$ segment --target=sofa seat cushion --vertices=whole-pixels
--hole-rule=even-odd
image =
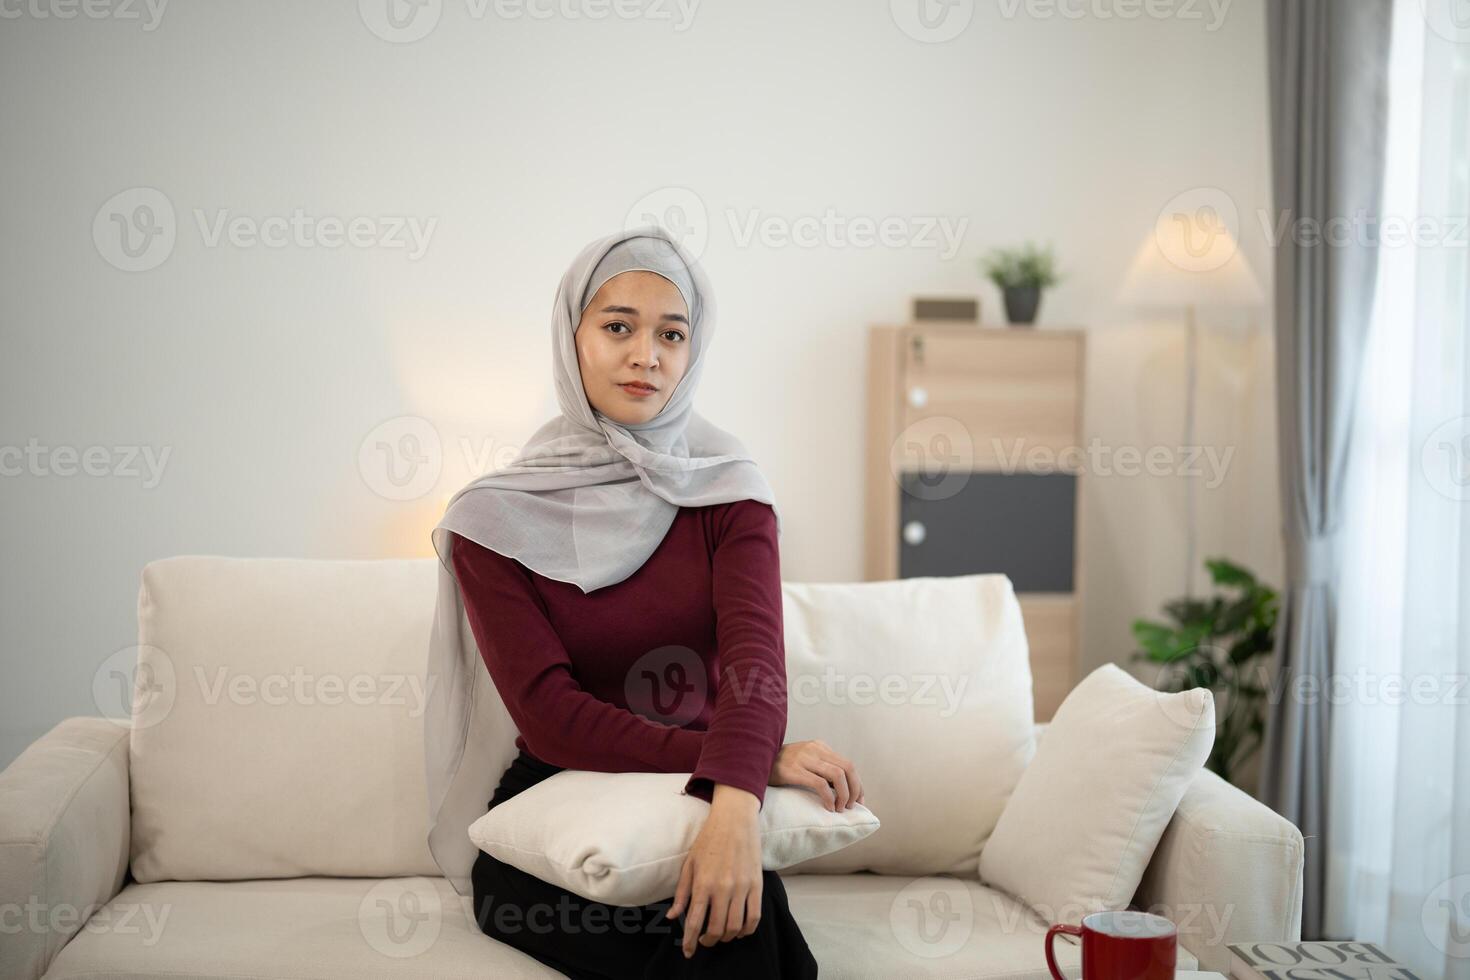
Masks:
[[[56,957],[46,978],[253,978],[465,978],[559,978],[561,974],[477,930],[468,899],[458,896],[443,878],[411,877],[381,879],[308,877],[270,880],[132,883],[101,909]],[[969,879],[856,874],[782,876],[792,910],[826,978],[1037,978],[1048,977],[1041,945],[1046,925],[1013,899]],[[1058,959],[1072,977],[1078,974],[1077,947],[1059,942]],[[1194,969],[1197,961],[1181,947],[1179,968]]]
[[[440,978],[564,978],[561,973],[477,930],[469,898],[461,898],[443,877],[414,876],[390,878],[305,877],[261,880],[132,882],[97,912],[56,957],[44,978],[171,978],[353,978],[394,976],[412,980]]]
[[[972,878],[949,876],[916,877],[860,872],[842,875],[783,875],[791,910],[819,964],[822,978],[885,980],[896,977],[932,980],[1050,980],[1043,949],[1047,923],[1019,901]],[[1069,977],[1080,976],[1080,948],[1060,936],[1056,946],[1057,961]],[[1178,970],[1197,969],[1197,959],[1181,946],[1178,951]]]

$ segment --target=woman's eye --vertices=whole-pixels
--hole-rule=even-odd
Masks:
[[[672,337],[674,342],[682,341],[686,338],[682,331],[675,329],[671,329],[663,332],[663,336],[667,337]],[[621,327],[625,330],[631,333],[631,329],[624,321],[612,321],[604,325],[605,329],[612,330],[616,327]]]

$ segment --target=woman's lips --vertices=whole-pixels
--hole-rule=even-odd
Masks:
[[[656,389],[637,386],[630,384],[622,384],[618,386],[629,394],[638,397],[645,397],[650,396],[656,393]]]

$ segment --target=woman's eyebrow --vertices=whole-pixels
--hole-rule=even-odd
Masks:
[[[611,305],[602,309],[601,312],[610,313],[615,313],[638,316],[640,312],[635,308],[623,306]],[[684,315],[675,313],[666,313],[660,318],[663,320],[671,320],[683,323],[685,326],[689,326],[688,320]]]

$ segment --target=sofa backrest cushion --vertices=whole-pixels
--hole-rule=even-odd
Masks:
[[[973,876],[978,858],[1035,748],[1029,655],[1020,607],[1005,574],[980,574],[841,584],[785,583],[784,608],[789,707],[786,742],[818,738],[852,761],[863,783],[866,804],[883,824],[871,837],[835,853],[794,866],[789,873],[840,873],[867,870],[883,874]]]
[[[426,844],[428,825],[423,746],[424,678],[437,581],[434,558],[363,561],[256,559],[185,556],[151,562],[144,570],[139,599],[140,642],[131,745],[133,875],[141,882],[275,877],[440,875]],[[789,706],[786,741],[820,738],[853,761],[864,781],[867,805],[883,821],[880,831],[847,849],[793,867],[790,873],[868,870],[894,874],[974,873],[978,858],[1035,747],[1028,652],[1019,606],[1006,576],[996,574],[862,583],[784,583],[784,607]],[[492,758],[512,758],[514,727],[508,727]]]
[[[435,559],[346,561],[254,559],[186,556],[151,562],[143,571],[139,600],[140,649],[134,687],[134,726],[130,750],[133,873],[139,882],[281,877],[439,875],[427,846],[427,794],[423,773],[424,673],[435,595]]]

